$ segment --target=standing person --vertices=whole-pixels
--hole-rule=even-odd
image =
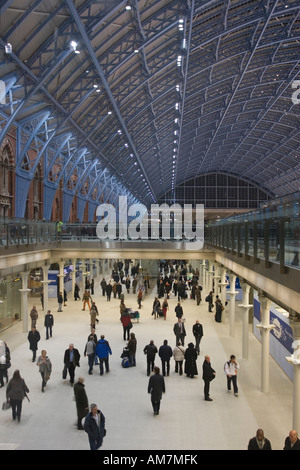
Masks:
[[[198,305],[200,305],[202,299],[201,296],[202,287],[198,285],[197,286],[195,292],[195,296],[197,304]]]
[[[107,284],[105,278],[103,278],[100,284],[102,291],[102,296],[105,296],[106,292],[106,288]]]
[[[79,349],[74,348],[74,344],[69,344],[69,349],[65,350],[64,357],[64,365],[65,371],[69,371],[70,381],[70,382],[73,387],[74,382],[75,372],[76,366],[80,367],[80,354],[78,350]]]
[[[152,315],[154,315],[155,320],[158,316],[161,305],[159,300],[156,296],[153,302],[152,311]]]
[[[154,367],[154,363],[156,354],[158,351],[156,346],[155,345],[153,339],[152,341],[151,339],[149,344],[145,346],[144,350],[143,350],[145,355],[147,356],[147,376],[149,376],[151,371],[153,371]]]
[[[63,310],[62,311],[63,299],[62,292],[59,292],[58,297],[58,312],[62,312]]]
[[[284,450],[300,450],[300,441],[298,437],[298,432],[295,430],[291,430],[285,440],[284,447],[283,451]]]
[[[112,353],[110,346],[104,335],[101,335],[100,339],[97,344],[96,349],[96,354],[99,359],[100,375],[102,376],[104,371],[103,364],[105,364],[105,368],[106,372],[109,372],[109,357]]]
[[[22,409],[22,403],[24,398],[27,397],[27,393],[29,393],[29,390],[24,380],[21,376],[19,370],[15,370],[12,379],[8,383],[6,390],[6,399],[10,402],[12,410],[12,416],[13,420],[18,419],[18,422],[20,422]]]
[[[198,355],[193,343],[191,343],[193,342],[189,343],[187,348],[185,352],[185,372],[187,376],[187,377],[194,378],[195,375],[198,375],[197,367],[197,363],[196,363]]]
[[[131,317],[128,311],[129,310],[125,308],[125,309],[122,313],[120,319],[121,322],[123,327],[123,339],[128,341],[129,340],[129,336],[130,330],[132,327]]]
[[[36,328],[34,327],[32,327],[30,333],[29,331],[28,336],[27,338],[29,342],[29,349],[32,350],[33,355],[32,358],[32,362],[35,362],[36,356],[36,352],[38,349],[38,343],[40,340],[40,335]]]
[[[92,304],[92,306],[90,310],[90,325],[92,329],[95,329],[95,324],[96,326],[98,312],[97,308],[95,304]]]
[[[199,320],[196,320],[196,322],[193,326],[192,330],[195,340],[195,348],[198,354],[200,354],[200,344],[203,334],[203,327]]]
[[[137,297],[138,307],[141,308],[142,306],[141,304],[143,296],[143,293],[141,288],[139,288]]]
[[[166,316],[168,308],[169,308],[167,299],[164,299],[162,306],[163,316],[164,316],[164,320],[166,320]]]
[[[52,328],[54,324],[54,319],[53,315],[52,315],[50,310],[48,310],[45,316],[44,321],[44,325],[46,328],[46,340],[50,339],[49,338],[49,336],[52,337]]]
[[[4,385],[4,376],[6,379],[6,385],[8,382],[8,375],[7,371],[10,366],[11,366],[10,361],[10,351],[7,345],[4,341],[0,340],[0,387],[1,389]]]
[[[186,334],[184,324],[181,319],[182,318],[178,318],[178,322],[174,324],[173,331],[176,337],[176,343],[181,342],[182,346],[184,346],[184,341]]]
[[[185,350],[180,341],[179,340],[176,344],[175,348],[173,350],[173,355],[175,362],[175,373],[179,372],[179,376],[183,374],[183,369],[182,367],[185,354]]]
[[[112,289],[112,285],[109,281],[109,283],[107,283],[106,287],[106,291],[107,301],[110,301],[111,299]]]
[[[176,317],[179,319],[179,318],[181,319],[183,315],[183,309],[179,301],[177,305],[175,308]]]
[[[39,356],[37,362],[37,366],[39,367],[39,371],[41,375],[42,379],[42,384],[41,391],[44,392],[44,389],[47,383],[50,378],[52,369],[52,365],[50,359],[48,358],[46,350],[42,350],[41,352],[41,356]]]
[[[66,301],[67,303],[67,293],[65,289],[64,288],[63,298],[64,304],[62,305],[67,306]]]
[[[94,336],[95,335],[91,334],[85,346],[84,355],[85,357],[88,356],[88,358],[89,372],[88,370],[89,375],[91,375],[93,371],[93,367],[95,359],[96,344],[94,340]]]
[[[135,277],[132,282],[133,294],[136,294],[137,280]]]
[[[91,310],[90,299],[90,294],[88,290],[85,290],[84,294],[83,295],[83,307],[82,309],[84,312],[86,304],[88,304],[89,310]]]
[[[231,382],[233,383],[234,393],[235,396],[238,396],[237,375],[237,371],[240,367],[238,361],[237,363],[236,358],[234,355],[230,355],[230,360],[225,363],[224,368],[225,373],[227,377],[227,390],[231,392]]]
[[[264,436],[264,432],[262,429],[258,429],[256,433],[256,436],[250,439],[248,445],[248,450],[272,450],[271,444],[269,440]]]
[[[78,298],[80,301],[80,293],[79,295],[80,289],[77,283],[75,283],[74,290],[74,299],[76,302]]]
[[[216,297],[216,307],[215,320],[216,322],[221,323],[222,321],[222,312],[224,309],[224,308],[220,299],[218,295]]]
[[[91,291],[91,295],[94,295],[94,277],[91,281],[90,286]]]
[[[38,318],[38,314],[36,306],[34,305],[31,310],[30,314],[31,320],[31,328],[36,327],[36,323]]]
[[[98,409],[97,405],[93,403],[90,406],[90,411],[87,415],[85,419],[84,426],[84,430],[87,432],[90,446],[90,450],[96,450],[102,446],[104,436],[106,435],[105,424],[105,417],[103,413]]]
[[[161,359],[162,363],[162,371],[164,378],[165,376],[165,375],[169,376],[170,368],[170,358],[172,357],[173,353],[171,348],[168,344],[168,341],[165,339],[162,346],[160,346],[158,354]]]
[[[211,367],[210,358],[210,356],[206,355],[205,356],[205,357],[202,368],[203,369],[203,373],[202,378],[204,382],[204,397],[206,401],[213,401],[210,397],[209,390],[210,392],[210,382],[214,379],[216,374],[215,370]]]
[[[136,365],[136,356],[137,342],[134,332],[130,333],[130,337],[127,345],[129,356],[130,365],[133,367],[137,366]]]
[[[211,312],[212,312],[213,304],[213,293],[211,290],[207,296],[206,295],[205,301],[208,302],[208,311]]]
[[[154,367],[154,374],[149,378],[148,387],[148,391],[151,395],[151,399],[153,410],[154,415],[158,415],[160,410],[160,403],[162,398],[162,394],[166,392],[164,377],[160,374],[160,370],[158,367]]]
[[[82,421],[84,417],[86,417],[87,414],[89,410],[88,401],[87,395],[85,390],[84,379],[83,377],[79,377],[77,382],[74,386],[74,395],[76,404],[77,416],[77,429],[79,430],[83,430]]]

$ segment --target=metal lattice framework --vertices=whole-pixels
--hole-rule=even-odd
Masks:
[[[228,174],[245,180],[272,195],[281,196],[300,190],[300,133],[299,118],[300,106],[297,91],[300,87],[300,7],[299,0],[205,0],[77,0],[1,0],[0,5],[0,45],[2,96],[0,110],[0,147],[8,133],[14,134],[17,142],[16,180],[18,215],[24,214],[26,195],[38,164],[43,163],[45,218],[49,217],[55,192],[59,184],[63,185],[65,220],[67,216],[75,193],[79,196],[78,212],[82,215],[87,199],[92,213],[101,200],[117,203],[118,194],[127,195],[131,203],[139,201],[148,204],[158,200],[171,190],[176,201],[176,186],[203,174]],[[30,150],[35,150],[36,158],[27,159]],[[7,54],[7,44],[11,44],[13,50]]]

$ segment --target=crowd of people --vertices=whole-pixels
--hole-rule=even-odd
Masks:
[[[168,263],[162,266],[156,281],[155,297],[152,306],[152,311],[147,313],[156,320],[160,317],[165,320],[170,313],[169,298],[176,299],[176,305],[172,314],[176,320],[169,332],[175,340],[175,346],[171,347],[167,338],[158,347],[153,339],[142,348],[146,358],[145,370],[149,381],[147,390],[150,395],[154,416],[160,413],[160,403],[163,395],[167,390],[165,378],[169,376],[173,365],[175,373],[192,379],[199,375],[197,361],[200,354],[201,341],[204,335],[203,326],[198,319],[190,328],[194,339],[185,346],[186,335],[185,317],[186,299],[191,299],[199,306],[202,301],[202,287],[199,282],[199,272],[181,263],[178,267]],[[130,309],[126,307],[125,295],[131,292],[136,296],[138,307],[150,288],[150,278],[148,274],[141,276],[138,269],[123,273],[123,265],[115,263],[110,279],[101,279],[99,286],[103,297],[110,301],[112,296],[120,301],[120,321],[123,332],[122,338],[127,344],[122,348],[128,352],[128,367],[136,367],[137,337],[132,330],[133,326]],[[93,450],[100,448],[106,433],[104,414],[95,403],[90,404],[85,390],[84,377],[80,376],[75,382],[76,368],[80,366],[81,353],[71,342],[63,354],[63,364],[62,379],[66,381],[69,374],[69,381],[74,390],[77,415],[77,429],[87,431],[90,447]],[[96,332],[99,312],[93,297],[95,286],[86,280],[85,289],[81,299],[80,290],[76,284],[74,292],[74,301],[83,300],[83,312],[87,307],[90,314],[90,332],[87,336],[83,353],[87,359],[89,376],[93,374],[97,365],[100,376],[110,372],[109,356],[113,353],[110,344],[103,333],[99,338]],[[4,379],[6,379],[6,391],[7,405],[12,409],[12,418],[20,423],[23,399],[28,397],[29,389],[19,370],[15,370],[11,379],[8,379],[8,369],[12,366],[9,348],[4,341],[0,341],[0,387],[4,387]],[[35,304],[30,312],[31,328],[27,337],[32,356],[32,361],[36,362],[41,378],[41,391],[44,393],[52,371],[51,360],[44,349],[37,355],[38,347],[41,336],[37,328],[38,313]],[[231,354],[224,364],[224,374],[228,393],[233,386],[234,395],[238,398],[238,386],[237,379],[240,366],[235,355]],[[201,370],[204,400],[211,403],[211,385],[216,376],[216,371],[212,366],[210,356],[206,354],[203,359]],[[259,429],[254,437],[249,440],[248,449],[272,450],[271,443],[264,435],[263,430]],[[300,449],[300,442],[296,431],[292,429],[284,444],[284,449]],[[53,336],[54,317],[49,309],[44,316],[44,324],[47,340]],[[216,322],[222,321],[223,306],[217,294],[215,297],[216,310],[215,317]],[[208,303],[208,311],[212,312],[215,295],[211,291],[205,299]],[[218,312],[218,304],[222,306]]]

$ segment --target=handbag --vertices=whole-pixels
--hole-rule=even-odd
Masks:
[[[3,402],[2,406],[2,410],[6,410],[10,408],[11,406],[10,401],[6,400],[8,401]]]

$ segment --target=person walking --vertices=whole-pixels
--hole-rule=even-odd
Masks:
[[[184,324],[181,319],[182,318],[178,318],[178,322],[174,324],[173,331],[176,337],[176,343],[181,342],[182,346],[184,346],[184,341],[186,334]]]
[[[105,365],[105,368],[106,372],[109,372],[109,357],[112,353],[112,351],[109,344],[104,335],[101,335],[100,339],[97,344],[96,349],[96,354],[99,359],[100,376],[101,375],[102,376],[104,372],[104,368],[103,365]]]
[[[177,305],[175,308],[175,313],[177,318],[180,319],[182,318],[183,314],[183,309],[179,301]]]
[[[212,312],[213,304],[213,293],[211,290],[207,296],[206,295],[205,301],[208,302],[208,311],[211,312]]]
[[[168,343],[167,339],[165,339],[162,346],[160,346],[158,354],[161,359],[162,363],[162,373],[165,378],[166,375],[169,376],[170,368],[170,359],[173,355],[172,349],[168,344]]]
[[[84,354],[85,358],[86,356],[88,357],[88,361],[89,371],[88,370],[89,375],[92,375],[93,371],[93,367],[95,360],[96,344],[94,340],[94,336],[95,335],[91,334],[85,346]]]
[[[248,450],[272,450],[271,444],[269,440],[264,436],[264,432],[262,429],[258,429],[256,433],[256,436],[250,439],[248,445]]]
[[[203,336],[203,327],[199,320],[196,320],[196,322],[193,326],[192,330],[195,340],[195,348],[197,352],[197,354],[200,354],[200,343]]]
[[[134,367],[136,366],[136,356],[137,342],[134,332],[130,333],[130,337],[127,345],[129,356],[129,361],[131,366]]]
[[[37,363],[38,368],[39,366],[39,371],[41,375],[42,379],[42,384],[41,391],[44,392],[45,387],[47,383],[50,378],[52,370],[52,365],[50,360],[47,354],[46,350],[41,350],[41,354],[38,358]]]
[[[183,362],[185,354],[185,350],[180,341],[179,340],[176,344],[175,348],[173,350],[173,355],[175,362],[175,373],[178,373],[179,371],[179,375],[183,375]]]
[[[107,301],[110,301],[111,299],[112,289],[112,285],[109,281],[109,283],[107,283],[106,287],[106,291]]]
[[[125,308],[122,312],[120,319],[121,322],[123,327],[123,337],[124,341],[129,340],[130,329],[132,328],[131,316],[130,315],[128,309]]]
[[[40,340],[40,335],[36,328],[34,327],[32,327],[30,332],[28,334],[27,338],[29,342],[29,349],[32,350],[32,354],[33,354],[32,358],[32,362],[35,362],[36,358],[36,352],[38,349],[38,343]]]
[[[90,411],[87,415],[84,422],[84,430],[87,432],[90,446],[90,450],[96,450],[100,448],[103,443],[103,439],[106,434],[105,425],[105,418],[104,414],[100,411],[95,403],[90,405]]]
[[[138,307],[140,308],[142,307],[141,303],[143,298],[143,293],[141,288],[139,288],[137,297]]]
[[[153,302],[152,311],[152,315],[154,315],[154,319],[156,319],[158,317],[160,308],[161,306],[161,304],[158,298],[156,296]]]
[[[197,306],[200,305],[202,298],[201,294],[202,288],[202,286],[197,285],[195,292],[195,297],[197,304]]]
[[[83,377],[79,377],[78,380],[74,386],[74,396],[76,405],[77,417],[77,429],[79,430],[83,430],[82,422],[83,418],[85,418],[89,410],[88,401],[87,395],[85,390],[84,379]]]
[[[106,294],[106,288],[107,284],[105,278],[103,278],[100,284],[102,291],[102,296],[105,296]]]
[[[188,345],[187,349],[185,351],[185,372],[187,376],[187,377],[194,378],[195,375],[198,375],[197,367],[197,363],[196,363],[198,355],[193,343],[191,341]]]
[[[224,368],[225,373],[227,378],[227,389],[230,393],[231,389],[231,383],[232,381],[234,391],[234,395],[237,397],[238,396],[237,375],[237,371],[240,367],[238,361],[237,363],[235,355],[230,355],[230,360],[225,363]]]
[[[80,293],[79,295],[80,289],[77,283],[75,283],[74,290],[74,299],[76,302],[78,298],[80,301]]]
[[[90,323],[91,329],[95,329],[96,327],[96,323],[98,320],[97,321],[98,312],[97,308],[95,304],[92,304],[90,311]]]
[[[47,340],[50,338],[48,337],[52,337],[52,328],[54,324],[54,318],[50,310],[48,310],[45,316],[44,321],[44,325],[46,328],[46,340]]]
[[[167,311],[169,308],[168,302],[167,299],[164,299],[163,303],[162,304],[162,308],[164,320],[166,320]]]
[[[210,360],[210,356],[206,355],[205,356],[205,357],[202,368],[203,370],[202,378],[204,382],[204,395],[205,401],[214,401],[210,397],[210,382],[215,378],[216,374],[215,370],[212,368]]]
[[[34,305],[31,310],[30,312],[31,322],[31,328],[36,327],[36,323],[38,318],[38,314],[36,306]]]
[[[150,374],[150,372],[152,372],[154,368],[154,363],[156,354],[158,351],[156,346],[155,345],[153,340],[150,340],[150,343],[144,347],[144,353],[147,357],[147,376],[151,375]]]
[[[6,390],[6,399],[10,402],[12,410],[12,416],[13,420],[17,419],[19,423],[21,419],[22,407],[22,403],[25,396],[29,401],[27,394],[29,391],[24,379],[21,376],[19,370],[15,370],[12,379],[8,382]]]
[[[90,298],[91,298],[90,294],[88,290],[85,290],[84,294],[83,295],[83,307],[82,309],[84,312],[86,304],[88,304],[89,310],[91,310]]]
[[[58,297],[58,310],[56,311],[60,312],[64,311],[62,310],[63,300],[62,292],[59,292]]]
[[[222,312],[224,309],[224,307],[218,295],[216,297],[216,307],[215,320],[216,322],[221,323],[222,321]]]
[[[0,340],[0,387],[1,389],[4,385],[4,377],[6,380],[6,385],[8,382],[8,374],[7,369],[11,366],[10,359],[11,361],[10,355],[10,351],[6,343],[2,340]]]
[[[80,354],[78,350],[79,349],[74,348],[74,347],[73,343],[69,344],[69,349],[65,350],[64,357],[64,365],[65,375],[68,370],[69,373],[70,379],[70,383],[73,387],[74,382],[75,372],[76,367],[81,365],[80,364]]]
[[[149,378],[148,387],[148,393],[151,394],[151,399],[153,410],[154,415],[158,415],[160,410],[160,403],[162,398],[162,394],[166,392],[164,376],[160,375],[160,370],[156,365],[153,370],[154,374]]]

